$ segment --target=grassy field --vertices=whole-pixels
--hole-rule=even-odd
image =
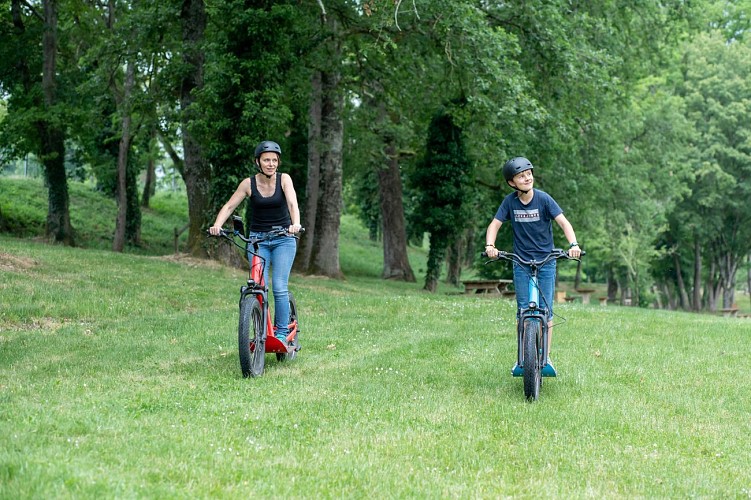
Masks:
[[[39,237],[44,231],[48,207],[47,192],[41,179],[0,177],[0,209],[7,222],[6,233],[22,237]],[[117,209],[115,201],[107,198],[87,185],[76,182],[69,182],[70,209],[71,223],[75,231],[76,246],[109,250],[112,248],[113,235]],[[143,255],[166,254],[174,251],[174,231],[182,229],[187,223],[187,201],[184,193],[159,192],[151,200],[149,208],[142,209],[142,219],[141,246],[128,246],[128,252]],[[178,242],[184,247],[187,237],[187,231],[180,235]]]
[[[295,276],[290,280],[301,313],[303,349],[295,362],[283,364],[268,355],[266,375],[258,379],[242,379],[236,349],[237,297],[244,272],[182,257],[117,254],[98,249],[70,249],[0,235],[0,498],[93,498],[280,497],[331,498],[665,497],[750,498],[749,451],[751,377],[744,369],[751,342],[751,320],[620,307],[574,304],[559,305],[553,355],[560,377],[545,380],[540,401],[525,402],[520,379],[510,377],[515,351],[512,301],[462,296],[447,286],[435,295],[420,291],[421,285],[379,281],[380,251],[351,219],[344,218],[341,261],[347,281]]]

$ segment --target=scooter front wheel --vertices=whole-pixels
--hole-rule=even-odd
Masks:
[[[240,301],[240,314],[238,332],[238,345],[241,370],[244,377],[257,377],[263,374],[265,362],[265,342],[263,314],[260,303],[254,295],[246,295]]]
[[[526,320],[523,325],[523,381],[525,397],[529,400],[536,400],[539,396],[541,381],[541,370],[542,366],[540,361],[542,344],[541,329],[540,321]]]

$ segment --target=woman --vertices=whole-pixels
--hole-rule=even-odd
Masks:
[[[235,192],[219,212],[213,225],[208,231],[213,235],[219,235],[223,225],[237,207],[246,197],[250,198],[252,217],[250,227],[250,237],[260,237],[274,228],[285,227],[291,235],[301,231],[299,207],[291,176],[278,171],[281,161],[281,147],[273,141],[263,141],[255,149],[255,163],[258,173],[242,181]],[[265,259],[264,278],[268,284],[268,268],[272,269],[271,287],[274,299],[274,322],[276,329],[275,337],[287,344],[289,313],[288,282],[297,247],[297,239],[286,235],[280,235],[259,243],[259,254]]]

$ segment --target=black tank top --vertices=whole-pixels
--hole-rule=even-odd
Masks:
[[[251,184],[251,196],[250,200],[252,212],[251,221],[251,231],[256,232],[265,232],[269,231],[276,226],[281,226],[286,228],[291,225],[291,220],[285,195],[281,185],[281,179],[282,173],[277,173],[275,190],[273,195],[268,197],[263,197],[260,193],[257,188],[255,175],[250,178]]]

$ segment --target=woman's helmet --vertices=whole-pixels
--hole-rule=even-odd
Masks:
[[[507,182],[512,181],[514,177],[518,174],[527,170],[533,170],[534,168],[530,161],[524,157],[516,157],[507,161],[504,165],[502,170],[504,178]]]
[[[280,158],[282,153],[280,146],[276,142],[270,141],[262,141],[255,149],[255,155],[254,153],[255,159],[259,159],[261,155],[266,152],[273,152],[278,154]]]

